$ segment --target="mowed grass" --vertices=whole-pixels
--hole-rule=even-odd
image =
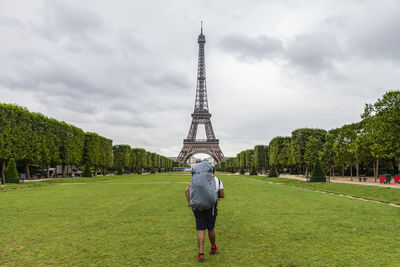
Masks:
[[[190,179],[190,174],[176,173],[172,174],[129,175],[91,179],[79,178],[48,182],[40,186],[0,192],[0,266],[34,266],[38,265],[69,266],[196,266],[197,238],[193,216],[186,204],[184,191]],[[283,184],[271,184],[263,180],[252,179],[247,176],[241,176],[218,174],[224,185],[226,198],[220,201],[216,230],[220,252],[213,256],[206,254],[206,262],[202,265],[213,266],[399,266],[400,242],[399,208],[322,193]],[[211,246],[206,242],[206,250]]]

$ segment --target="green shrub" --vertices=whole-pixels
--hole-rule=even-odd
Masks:
[[[142,174],[141,168],[139,166],[136,171],[137,174]]]
[[[257,170],[255,164],[252,164],[251,169],[250,175],[258,175]]]
[[[8,163],[6,170],[6,183],[19,183],[19,175],[16,167],[16,163],[14,159],[15,158],[11,158]]]
[[[310,182],[326,182],[326,180],[325,171],[324,171],[318,158],[315,161],[313,169],[310,180]]]
[[[240,174],[245,174],[245,173],[244,169],[241,169],[240,172]]]
[[[119,167],[118,165],[117,174],[118,175],[122,175],[123,173],[123,169],[121,165]]]
[[[275,165],[272,165],[270,171],[269,169],[268,177],[278,177],[278,175]]]
[[[82,177],[92,177],[91,169],[89,163],[86,163],[85,168],[82,174]]]

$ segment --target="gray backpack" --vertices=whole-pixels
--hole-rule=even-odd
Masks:
[[[194,211],[200,211],[209,209],[213,207],[216,203],[218,199],[218,193],[215,191],[216,189],[215,179],[213,173],[213,166],[209,163],[204,161],[197,164],[192,167],[192,176],[191,180],[189,194],[190,192],[190,205]]]

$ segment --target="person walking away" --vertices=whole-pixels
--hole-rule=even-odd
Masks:
[[[218,210],[217,209],[217,200],[220,198],[224,198],[224,192],[223,183],[215,175],[215,169],[209,162],[201,162],[192,167],[192,177],[190,185],[186,188],[185,193],[189,208],[190,208],[194,215],[196,224],[196,229],[198,232],[198,246],[199,250],[198,257],[198,261],[204,261],[204,253],[205,231],[208,230],[208,237],[211,245],[210,254],[215,254],[219,248],[216,242],[215,224]]]

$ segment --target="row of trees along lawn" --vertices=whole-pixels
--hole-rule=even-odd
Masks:
[[[363,175],[373,175],[376,179],[379,173],[400,173],[400,90],[388,92],[373,104],[366,104],[364,111],[359,122],[342,126],[328,131],[322,129],[304,128],[293,130],[290,136],[284,137],[280,136],[273,138],[268,145],[258,145],[251,149],[245,150],[237,154],[236,158],[230,158],[216,165],[218,170],[243,173],[255,169],[260,173],[266,171],[274,166],[280,173],[285,171],[295,174],[309,174],[315,161],[320,161],[327,175],[334,176],[338,173],[342,175],[356,176]]]
[[[42,171],[41,177],[50,177],[50,168],[58,165],[62,165],[62,176],[67,177],[67,165],[81,166],[85,165],[94,170],[94,173],[100,172],[105,175],[105,170],[109,170],[116,166],[121,166],[130,170],[153,169],[158,169],[162,168],[170,170],[172,162],[168,159],[154,153],[147,152],[143,149],[131,149],[128,145],[129,151],[128,164],[121,160],[119,150],[118,146],[113,147],[112,141],[95,133],[86,133],[82,130],[72,125],[49,118],[41,114],[29,112],[27,109],[16,105],[0,103],[0,153],[1,183],[5,183],[5,175],[6,165],[10,159],[15,159],[18,166],[24,166],[27,180],[31,178],[30,165],[40,166]]]
[[[117,169],[118,174],[127,173],[136,173],[140,174],[144,171],[153,173],[156,172],[167,171],[171,171],[173,167],[182,167],[185,165],[182,163],[177,161],[173,161],[167,157],[151,152],[145,150],[141,148],[132,148],[128,145],[116,145],[113,147],[114,161],[114,169]]]

